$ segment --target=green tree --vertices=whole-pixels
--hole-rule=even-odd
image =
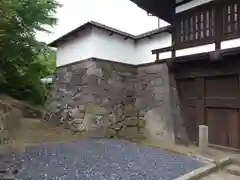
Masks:
[[[44,31],[48,32],[47,28],[56,24],[57,19],[54,17],[57,7],[60,6],[55,0],[1,0],[0,3],[0,91],[22,99],[31,100],[37,103],[43,103],[44,97],[43,87],[40,81],[40,78],[54,72],[55,52],[51,50],[43,43],[36,40],[35,36],[37,31]]]

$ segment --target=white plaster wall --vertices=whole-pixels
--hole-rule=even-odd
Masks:
[[[167,51],[169,52],[159,53],[159,60],[162,60],[172,58],[172,52],[171,51]]]
[[[109,36],[109,32],[108,32],[104,30],[93,28],[91,43],[91,45],[92,57],[114,61],[119,62],[130,64],[137,64],[137,62],[135,56],[137,49],[136,51],[136,46],[133,40],[130,39],[124,40],[124,37],[119,35],[114,34],[111,36]]]
[[[136,57],[137,64],[141,64],[153,62],[156,60],[156,55],[153,55],[151,52],[152,50],[161,48],[168,47],[172,45],[172,41],[171,34],[166,32],[164,33],[155,35],[150,38],[145,38],[138,41],[137,46],[137,51],[135,59]],[[159,57],[161,58],[159,59],[164,59],[169,58],[169,53],[162,53]]]
[[[240,38],[236,38],[238,39],[235,39],[224,41],[221,42],[221,49],[224,49],[222,50],[226,49],[240,47]]]
[[[174,12],[179,13],[187,10],[198,6],[212,1],[214,0],[194,0],[192,1],[191,1],[188,3],[181,5],[177,7],[176,6],[176,11]]]
[[[136,65],[141,64],[153,62],[156,60],[156,56],[151,53],[151,50],[171,46],[171,42],[172,42],[170,33],[165,33],[154,35],[150,38],[144,38],[140,40],[136,43],[131,39],[124,40],[124,37],[119,35],[114,34],[110,36],[108,31],[95,28],[87,29],[79,33],[79,35],[68,39],[68,40],[60,45],[57,49],[57,67],[65,65],[93,57],[96,58],[130,64]],[[163,59],[170,58],[171,52],[160,54],[160,57]]]
[[[211,52],[215,50],[215,44],[213,43],[214,44],[209,44],[200,46],[196,46],[196,47],[189,48],[178,50],[176,52],[176,57],[191,55],[196,54],[202,53]]]
[[[78,34],[78,35],[68,39],[69,40],[62,43],[57,48],[57,56],[56,65],[57,67],[72,63],[85,59],[92,57],[91,45],[92,41],[92,33],[90,29],[87,29]]]

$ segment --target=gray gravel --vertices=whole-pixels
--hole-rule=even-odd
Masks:
[[[144,147],[127,141],[111,140],[105,140],[94,139],[90,140],[87,140],[75,142],[54,144],[28,148],[21,158],[22,160],[22,168],[17,175],[18,179],[29,180],[53,180],[55,179],[60,180],[172,180],[179,176],[198,168],[204,165],[204,164],[186,156],[171,153],[155,148]]]

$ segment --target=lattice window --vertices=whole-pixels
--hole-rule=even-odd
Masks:
[[[180,16],[177,22],[177,42],[175,43],[179,44],[190,43],[195,41],[206,40],[211,39],[214,35],[214,10],[212,9],[206,9],[196,12],[196,11],[191,13],[183,14]]]
[[[236,3],[225,5],[223,8],[223,32],[225,35],[228,34],[238,33],[240,30],[240,2],[236,2]]]

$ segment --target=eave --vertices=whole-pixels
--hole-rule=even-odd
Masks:
[[[171,23],[173,20],[174,15],[175,11],[175,0],[130,0],[133,2],[138,5],[138,6],[146,11],[151,14],[158,17],[163,20],[168,21],[166,22]]]

